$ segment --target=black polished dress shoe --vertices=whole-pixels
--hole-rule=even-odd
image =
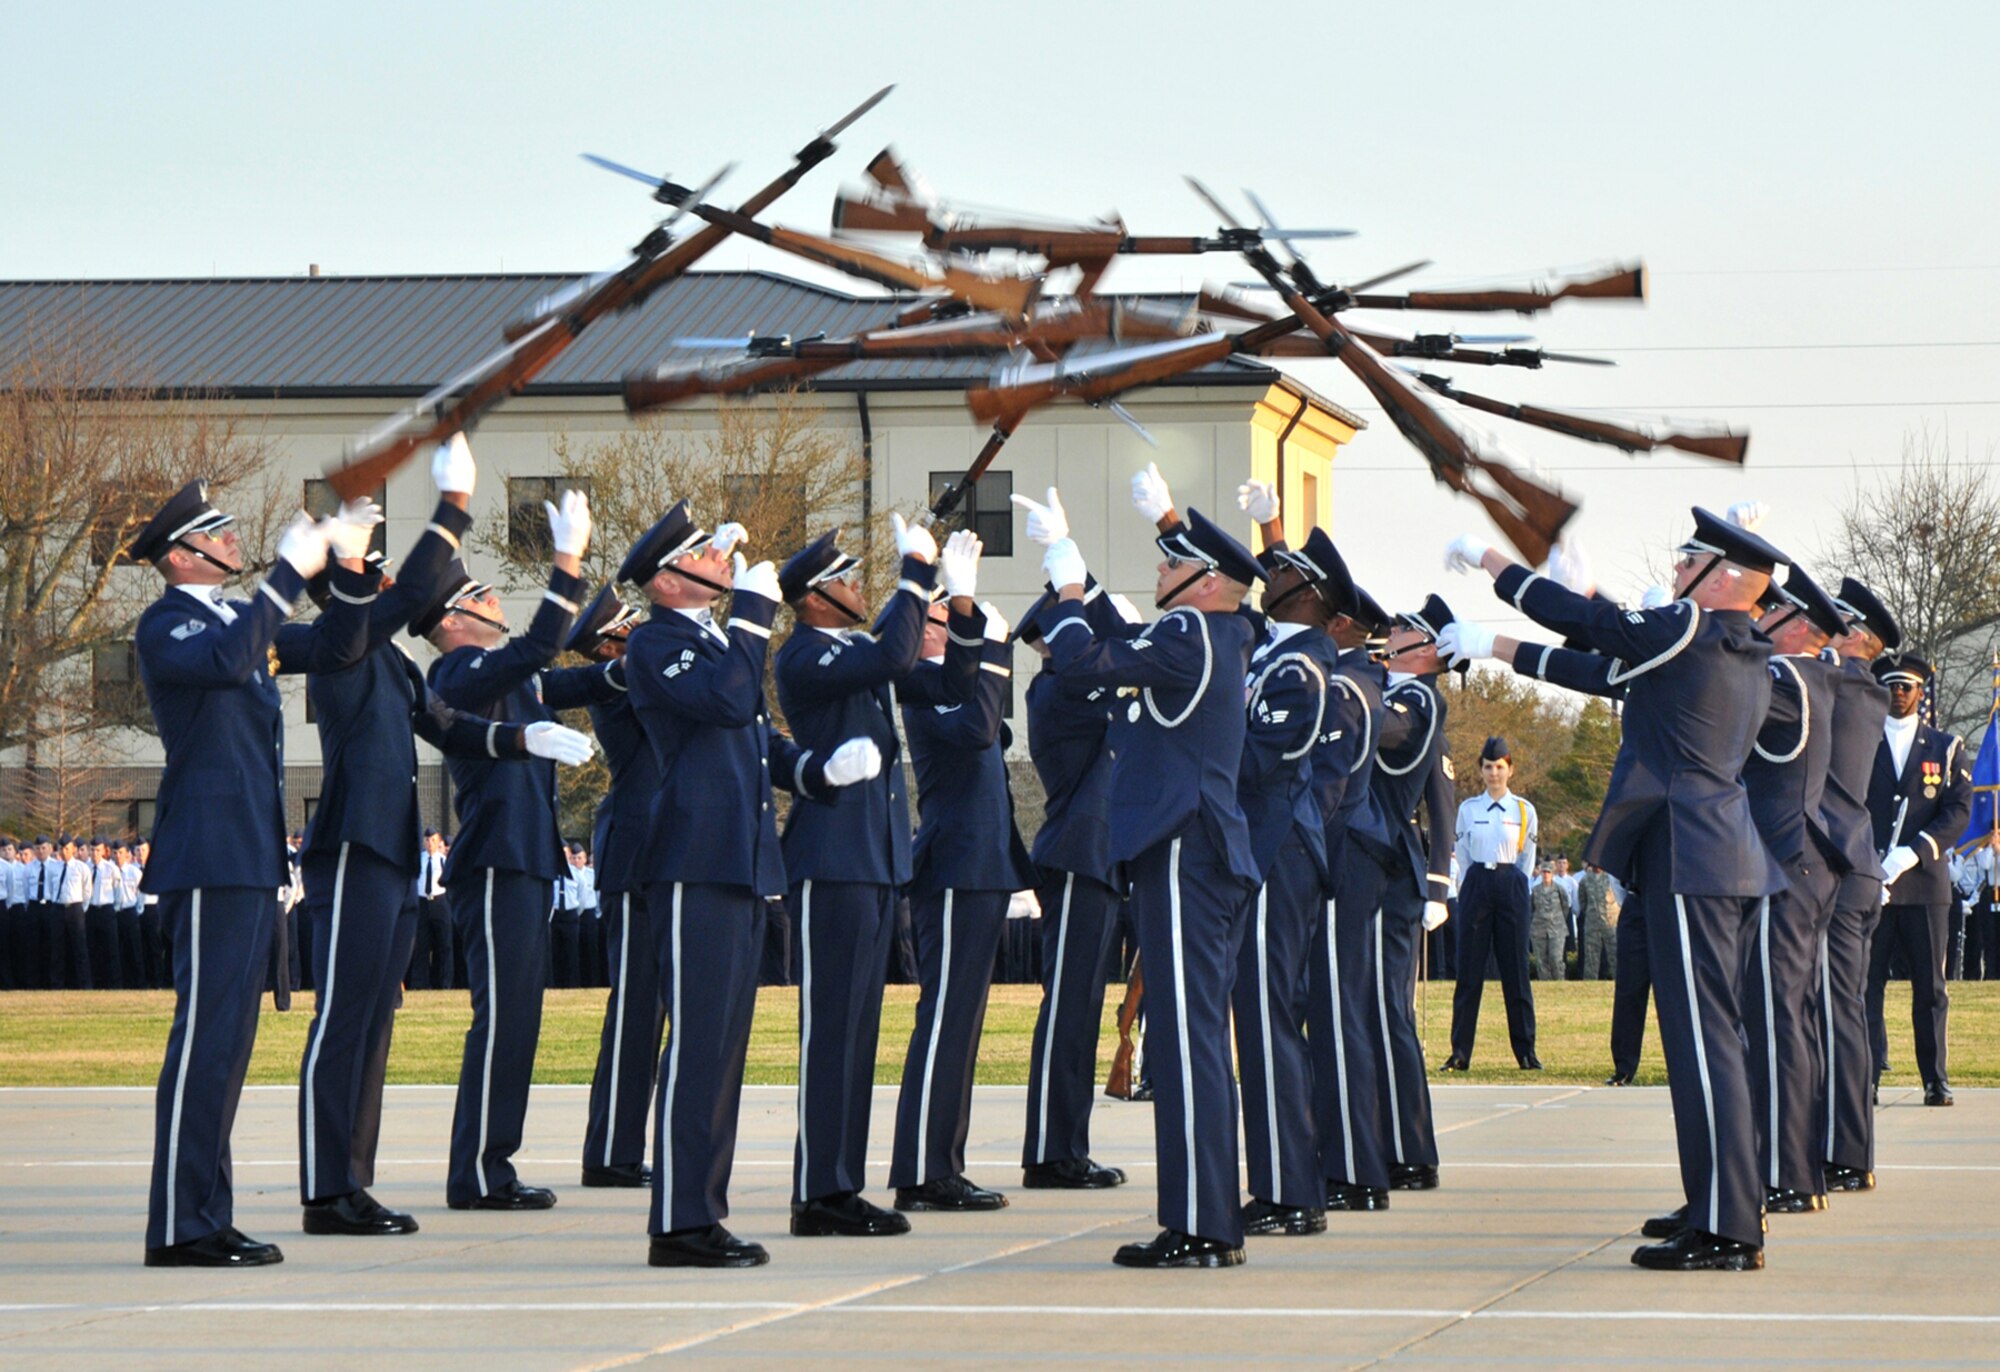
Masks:
[[[1924,1094],[1924,1105],[1932,1107],[1949,1107],[1954,1105],[1954,1098],[1947,1082],[1942,1078],[1926,1084]]]
[[[1098,1164],[1087,1157],[1028,1165],[1023,1168],[1023,1186],[1027,1189],[1106,1189],[1124,1184],[1128,1178],[1122,1169]]]
[[[582,1169],[581,1185],[587,1188],[610,1188],[639,1189],[649,1187],[652,1181],[652,1168],[644,1163],[625,1163],[595,1166],[586,1164]]]
[[[1765,1195],[1765,1210],[1767,1214],[1799,1214],[1826,1210],[1828,1205],[1827,1195],[1803,1192],[1788,1188],[1767,1188]]]
[[[910,1232],[910,1222],[902,1215],[867,1202],[857,1193],[849,1192],[792,1204],[790,1230],[792,1236],[880,1236],[904,1234]]]
[[[770,1254],[762,1245],[740,1239],[718,1223],[651,1237],[647,1265],[657,1267],[745,1268],[768,1264]]]
[[[1688,1225],[1686,1204],[1669,1213],[1647,1219],[1641,1227],[1642,1236],[1653,1239],[1672,1239],[1685,1231]]]
[[[418,1233],[418,1223],[410,1214],[390,1210],[375,1200],[364,1188],[343,1196],[307,1203],[303,1210],[303,1229],[306,1234],[368,1236]]]
[[[1604,1082],[1604,1086],[1616,1088],[1632,1085],[1633,1078],[1631,1075],[1615,1070]]]
[[[1327,1211],[1369,1211],[1386,1210],[1390,1203],[1389,1193],[1386,1189],[1331,1180],[1327,1182],[1328,1197]]]
[[[1871,1106],[1880,1108],[1880,1100],[1879,1085],[1872,1085],[1870,1090],[1871,1102]]]
[[[275,1264],[283,1261],[283,1254],[276,1245],[252,1240],[231,1226],[197,1239],[176,1245],[146,1249],[143,1264],[149,1267],[249,1267]]]
[[[1875,1189],[1875,1177],[1872,1171],[1827,1163],[1824,1168],[1825,1179],[1829,1192],[1861,1192]]]
[[[1390,1190],[1425,1190],[1436,1189],[1439,1185],[1439,1172],[1436,1165],[1424,1164],[1392,1164],[1390,1170]]]
[[[1538,1057],[1531,1051],[1517,1057],[1517,1064],[1522,1071],[1538,1071],[1543,1070],[1543,1066]]]
[[[1219,1240],[1207,1239],[1168,1229],[1149,1242],[1128,1244],[1118,1248],[1113,1260],[1117,1265],[1142,1268],[1190,1267],[1215,1268],[1239,1265],[1245,1261],[1244,1249]]]
[[[959,1212],[992,1211],[1008,1207],[1009,1202],[1005,1195],[973,1184],[962,1173],[932,1180],[916,1186],[896,1188],[894,1206],[898,1211],[946,1211]]]
[[[1764,1265],[1763,1248],[1759,1246],[1732,1240],[1690,1227],[1664,1242],[1639,1247],[1632,1254],[1632,1262],[1642,1268],[1665,1271],[1742,1271],[1761,1270]]]
[[[1454,1053],[1446,1058],[1439,1068],[1440,1072],[1462,1072],[1469,1071],[1469,1060],[1461,1055]]]
[[[1328,1228],[1324,1210],[1318,1207],[1286,1206],[1252,1197],[1242,1208],[1240,1213],[1245,1233],[1249,1235],[1280,1235],[1301,1236],[1322,1233]]]
[[[510,1211],[542,1210],[552,1208],[556,1203],[556,1193],[545,1188],[526,1186],[515,1180],[494,1191],[467,1201],[448,1199],[448,1207],[457,1210],[487,1210]]]

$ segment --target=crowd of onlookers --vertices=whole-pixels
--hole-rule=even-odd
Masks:
[[[148,843],[41,836],[27,842],[0,836],[0,905],[4,905],[4,927],[0,927],[0,989],[138,989],[169,986],[171,961],[155,898],[140,891],[140,884],[149,849]]]

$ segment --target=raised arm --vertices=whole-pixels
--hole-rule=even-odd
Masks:
[[[304,588],[305,577],[288,561],[280,559],[251,596],[249,606],[229,625],[214,623],[190,602],[185,613],[167,601],[160,602],[141,619],[137,635],[138,649],[148,677],[161,684],[203,686],[237,685],[248,681],[259,667],[266,665],[275,634]]]

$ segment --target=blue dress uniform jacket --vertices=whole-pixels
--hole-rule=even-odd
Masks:
[[[1888,905],[1950,906],[1953,894],[1947,857],[1968,824],[1973,784],[1959,737],[1919,723],[1902,771],[1897,773],[1889,746],[1877,730],[1877,749],[1866,797],[1875,848],[1884,855],[1898,845],[1908,846],[1918,856],[1918,864],[1889,885]]]
[[[911,829],[890,685],[917,664],[935,568],[912,556],[901,564],[899,587],[873,625],[873,636],[847,631],[837,634],[800,625],[776,654],[775,680],[780,705],[797,745],[823,758],[845,741],[866,735],[880,747],[884,769],[876,779],[805,798],[791,808],[783,836],[784,865],[792,882],[812,880],[901,886],[911,875]]]
[[[279,888],[288,880],[282,788],[283,744],[281,697],[268,669],[275,637],[305,585],[295,569],[281,560],[248,602],[232,602],[238,614],[232,624],[206,603],[172,587],[142,613],[135,634],[140,674],[167,757],[157,793],[157,820],[141,889],[150,894],[217,886]]]
[[[1278,853],[1290,838],[1299,840],[1323,885],[1327,876],[1325,819],[1320,810],[1313,755],[1326,724],[1329,690],[1325,666],[1316,656],[1297,644],[1314,636],[1310,629],[1281,640],[1267,640],[1252,650],[1246,740],[1239,774],[1238,795],[1250,833],[1251,850],[1261,879],[1267,879]]]
[[[963,620],[954,614],[944,664],[923,664],[897,687],[918,791],[919,823],[913,846],[912,899],[946,889],[1015,892],[1034,886],[1033,868],[1014,821],[1010,784],[1005,761],[1002,712],[1011,679],[1011,645],[988,641],[980,635],[983,620],[976,614]],[[963,694],[963,702],[930,698],[936,695]]]
[[[770,798],[774,782],[807,797],[824,792],[823,765],[828,752],[798,749],[771,727],[762,691],[762,674],[777,603],[748,593],[736,596],[727,628],[727,644],[680,611],[655,607],[652,618],[635,627],[628,641],[625,678],[634,708],[650,745],[657,778],[644,848],[630,867],[639,884],[673,882],[743,887],[764,898],[784,895],[788,878]],[[716,795],[755,797],[754,804],[715,804]]]
[[[1833,744],[1832,719],[1840,675],[1837,665],[1817,658],[1777,655],[1768,660],[1772,686],[1770,709],[1742,772],[1757,829],[1773,856],[1788,867],[1806,860],[1818,865],[1830,859],[1836,849],[1820,818]]]
[[[627,693],[611,701],[593,703],[589,708],[593,731],[604,753],[611,780],[594,816],[592,850],[600,892],[629,892],[642,888],[644,878],[634,875],[650,827],[653,805],[660,789],[659,765]],[[629,662],[614,677],[622,686]]]
[[[1064,680],[1051,666],[1044,666],[1029,684],[1025,696],[1031,760],[1047,797],[1043,821],[1032,848],[1031,859],[1040,867],[1082,874],[1107,885],[1113,884],[1115,867],[1111,858],[1108,813],[1110,771],[1107,740],[1115,695],[1111,687],[1082,685]]]
[[[1672,888],[1677,894],[1756,897],[1783,888],[1784,876],[1756,833],[1741,773],[1769,707],[1769,643],[1755,633],[1748,615],[1739,611],[1705,611],[1684,600],[1653,610],[1625,611],[1608,602],[1583,597],[1525,568],[1510,566],[1495,582],[1496,594],[1547,627],[1585,642],[1617,663],[1611,672],[1628,691],[1622,741],[1600,816],[1585,851],[1585,859],[1632,886],[1636,853],[1647,830],[1664,818],[1670,846]]]
[[[1868,799],[1889,706],[1887,689],[1875,680],[1866,662],[1841,658],[1828,774],[1821,802],[1820,822],[1838,850],[1837,867],[1850,882],[1857,880],[1878,886],[1882,872]],[[1860,904],[1864,898],[1872,900],[1877,892],[1857,890],[1851,897],[1844,892],[1842,902]]]
[[[442,656],[429,668],[428,681],[441,699],[455,709],[483,714],[498,723],[523,725],[552,720],[554,709],[575,708],[614,698],[619,693],[607,665],[545,671],[560,649],[586,585],[578,578],[555,569],[527,632],[492,649],[461,647]],[[554,762],[544,759],[501,763],[492,758],[453,757],[449,763],[460,827],[450,850],[444,877],[447,887],[476,868],[518,872],[552,883],[568,871],[556,817]]]
[[[1420,901],[1445,900],[1449,890],[1449,870],[1455,827],[1450,817],[1455,814],[1454,792],[1444,768],[1446,706],[1432,679],[1415,678],[1393,684],[1384,698],[1385,712],[1395,712],[1401,726],[1378,753],[1370,782],[1400,858],[1390,877],[1395,886],[1407,885]],[[1418,805],[1428,798],[1431,802],[1429,839],[1416,821]]]
[[[1127,642],[1092,635],[1080,603],[1059,601],[1044,636],[1058,674],[1080,685],[1120,687],[1109,737],[1114,766],[1108,812],[1114,861],[1126,861],[1199,824],[1238,878],[1253,885],[1260,879],[1236,789],[1247,722],[1238,690],[1212,689],[1219,680],[1239,684],[1246,672],[1254,627],[1248,616],[1175,609]]]
[[[1361,734],[1353,754],[1348,781],[1340,794],[1337,808],[1328,814],[1329,838],[1340,842],[1355,838],[1386,859],[1394,850],[1389,825],[1374,796],[1371,783],[1387,719],[1383,698],[1387,685],[1387,671],[1361,648],[1338,651],[1337,676],[1359,697]]]

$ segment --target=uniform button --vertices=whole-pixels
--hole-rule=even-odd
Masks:
[[[767,801],[762,804],[761,809],[763,811],[768,811],[770,807],[769,802]]]

